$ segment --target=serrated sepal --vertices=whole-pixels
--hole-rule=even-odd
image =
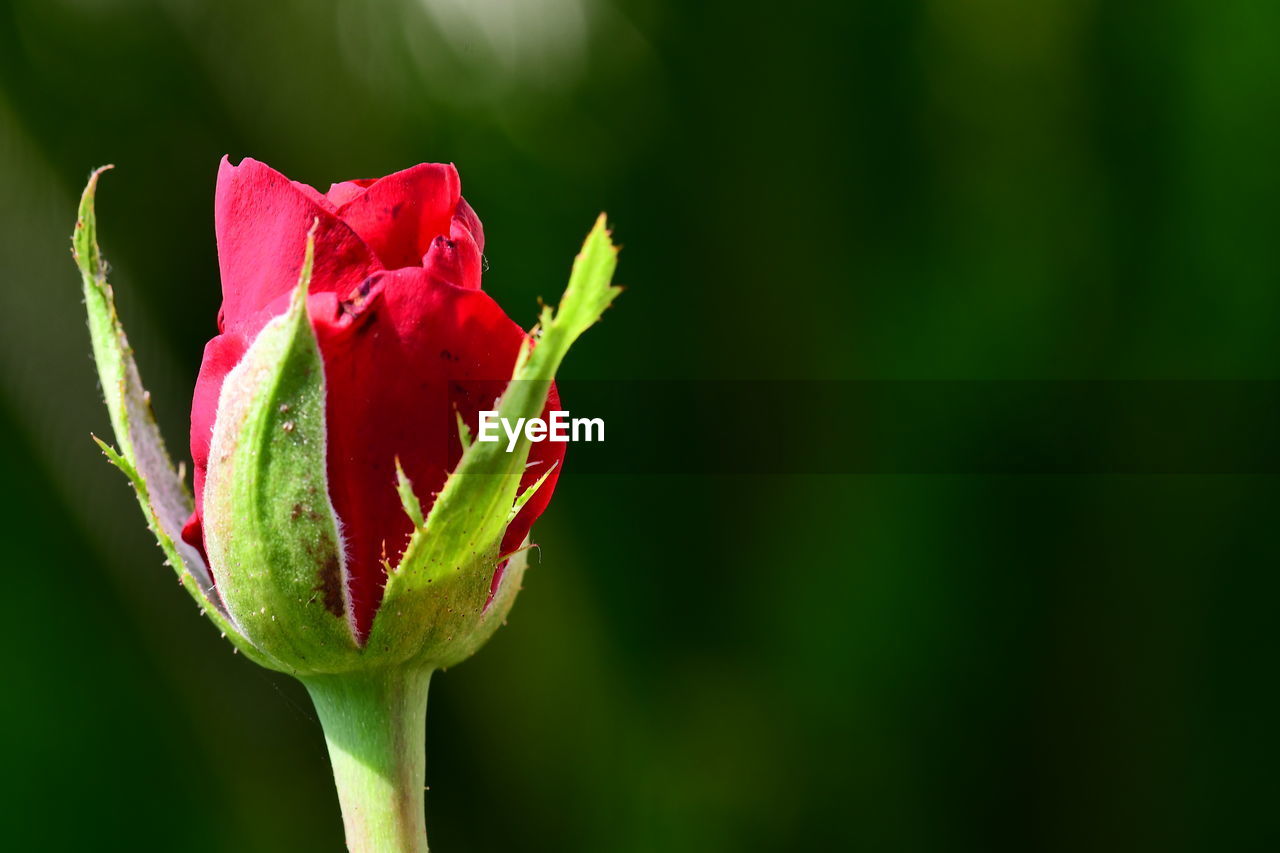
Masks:
[[[335,673],[365,666],[354,631],[340,527],[328,493],[325,386],[322,356],[307,313],[306,298],[314,252],[313,235],[309,235],[302,272],[288,311],[268,322],[224,381],[218,403],[204,491],[203,520],[207,553],[219,580],[219,592],[228,611],[248,640],[301,675]]]
[[[109,460],[125,474],[132,486],[149,527],[184,588],[233,645],[257,663],[277,670],[286,668],[254,648],[231,621],[214,591],[212,576],[199,552],[181,540],[181,528],[192,509],[192,499],[169,455],[151,409],[149,393],[144,388],[125,331],[119,319],[96,233],[95,195],[99,177],[110,165],[93,171],[82,195],[72,242],[72,254],[80,272],[94,357],[118,449],[93,436]]]
[[[523,549],[512,556],[499,553],[500,543],[514,513],[545,480],[545,476],[523,495],[518,492],[531,445],[523,432],[512,451],[502,442],[464,441],[463,456],[434,502],[424,524],[417,524],[398,566],[389,573],[383,600],[370,633],[369,647],[393,656],[405,655],[419,665],[444,667],[458,662],[476,651],[506,618],[523,574],[528,554]],[[557,369],[573,342],[600,317],[621,289],[610,284],[618,255],[601,214],[575,261],[569,283],[556,311],[545,305],[540,316],[536,345],[522,347],[510,381],[498,404],[499,418],[512,423],[542,414]],[[503,560],[509,560],[495,589],[490,589],[496,570]]]

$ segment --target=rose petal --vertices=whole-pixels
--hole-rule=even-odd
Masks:
[[[327,201],[336,209],[364,194],[365,190],[379,179],[357,179],[332,184],[326,196]]]
[[[182,535],[185,541],[205,554],[200,520],[203,510],[203,490],[219,395],[225,377],[239,361],[247,349],[246,341],[237,333],[227,333],[213,337],[206,346],[194,391],[191,414],[191,451],[193,463],[193,482],[195,510],[184,526]]]
[[[482,223],[472,207],[464,198],[459,198],[455,211],[452,227],[458,227],[465,228],[472,238],[477,248],[477,252],[483,253],[484,247],[484,235]]]
[[[452,222],[449,236],[439,235],[432,241],[429,249],[422,259],[422,265],[435,282],[471,289],[481,289],[482,256],[469,231],[456,216]]]
[[[296,285],[305,248],[306,235],[317,220],[315,267],[311,290],[345,293],[382,266],[356,233],[333,213],[313,189],[311,195],[271,168],[248,157],[235,166],[225,157],[220,166],[215,202],[215,224],[223,292],[223,327],[251,338],[269,318],[262,310]]]
[[[419,266],[435,237],[449,233],[451,220],[460,198],[460,182],[455,167],[444,164],[422,164],[377,180],[357,194],[351,187],[336,185],[330,192],[330,198],[335,200],[351,193],[351,198],[338,206],[338,214],[368,245],[388,270]],[[364,182],[346,182],[357,185]]]

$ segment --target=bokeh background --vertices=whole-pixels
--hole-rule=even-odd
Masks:
[[[91,166],[114,162],[99,195],[99,224],[122,313],[172,449],[183,456],[191,385],[219,303],[211,198],[219,157],[252,155],[312,184],[387,173],[423,160],[455,161],[487,231],[487,289],[525,325],[562,286],[570,257],[600,208],[615,221],[628,293],[574,351],[564,371],[577,379],[1276,379],[1280,301],[1280,6],[1263,1],[972,0],[757,4],[647,0],[4,0],[0,5],[0,445],[4,505],[0,810],[6,847],[17,850],[341,850],[341,826],[316,717],[299,687],[233,656],[162,565],[123,479],[102,460],[87,435],[107,433],[68,244],[75,200]],[[429,718],[428,827],[439,851],[629,851],[1275,849],[1280,837],[1275,476],[572,475],[572,454],[554,504],[535,532],[543,548],[509,624],[477,658],[436,678]]]

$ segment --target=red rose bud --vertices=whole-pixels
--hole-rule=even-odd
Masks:
[[[73,245],[84,283],[95,354],[119,449],[103,448],[134,484],[143,512],[183,583],[227,636],[258,663],[314,681],[314,677],[400,665],[422,672],[459,661],[477,649],[502,621],[519,587],[529,529],[548,504],[561,466],[563,443],[471,443],[481,410],[497,409],[503,419],[532,418],[560,407],[552,379],[571,343],[600,316],[619,290],[609,284],[617,256],[601,216],[583,248],[557,312],[545,307],[534,335],[524,333],[480,287],[484,238],[480,221],[462,197],[455,167],[428,163],[377,180],[341,182],[323,194],[248,158],[235,167],[224,159],[218,177],[215,218],[223,292],[217,335],[207,345],[193,400],[191,434],[195,492],[193,504],[164,449],[115,309],[94,234],[95,172],[86,188]]]

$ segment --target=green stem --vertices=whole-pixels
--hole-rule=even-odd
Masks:
[[[326,738],[342,812],[348,849],[354,853],[427,853],[424,808],[425,772],[425,719],[430,670],[409,671],[398,669],[305,678],[304,682],[317,709]]]

